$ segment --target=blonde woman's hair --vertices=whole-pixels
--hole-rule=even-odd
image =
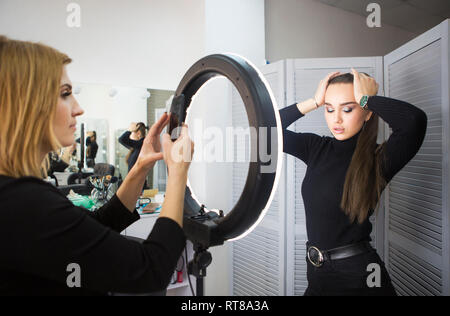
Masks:
[[[0,116],[1,120],[0,129],[0,174],[17,178],[25,176],[44,177],[47,169],[43,169],[42,153],[43,149],[56,150],[61,147],[53,131],[53,124],[59,93],[63,66],[72,61],[68,56],[44,44],[12,40],[0,34]]]

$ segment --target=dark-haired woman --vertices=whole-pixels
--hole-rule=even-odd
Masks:
[[[95,160],[98,149],[98,145],[96,141],[96,132],[94,131],[90,131],[87,133],[86,144],[86,163],[88,167],[93,168],[95,165]]]
[[[423,111],[408,103],[390,98],[377,96],[378,86],[375,80],[367,75],[352,69],[352,73],[341,74],[337,72],[328,74],[319,84],[314,98],[290,106],[280,111],[284,133],[284,151],[302,160],[308,166],[302,186],[302,194],[305,206],[307,235],[307,271],[308,287],[304,295],[396,295],[395,291],[383,262],[374,249],[370,246],[372,226],[369,220],[375,209],[385,186],[417,153],[424,139],[427,123],[427,116]],[[328,127],[334,137],[321,136],[310,133],[297,133],[287,130],[288,126],[311,111],[322,106],[325,108],[324,114]],[[379,116],[394,130],[389,139],[381,144],[376,144]]]
[[[128,165],[128,170],[129,172],[136,162],[138,156],[142,147],[146,134],[146,125],[142,122],[137,123],[131,123],[127,131],[122,134],[118,139],[119,143],[129,149],[129,151],[126,157],[126,161]]]
[[[128,167],[128,173],[132,169],[138,158],[146,135],[146,130],[147,128],[143,122],[137,123],[131,123],[127,131],[120,136],[118,140],[122,145],[129,149],[129,151],[125,159],[127,163]],[[143,189],[148,189],[147,180],[146,179],[144,184]],[[155,165],[153,163],[152,167]]]

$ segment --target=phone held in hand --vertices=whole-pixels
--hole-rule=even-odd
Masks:
[[[171,114],[168,133],[171,135],[172,142],[178,139],[180,135],[181,131],[181,129],[176,129],[177,128],[177,127],[181,127],[183,122],[184,122],[186,117],[185,104],[185,97],[182,93],[181,95],[174,97],[172,103],[171,108],[170,110]],[[176,130],[174,131],[176,132],[172,133],[175,128]]]

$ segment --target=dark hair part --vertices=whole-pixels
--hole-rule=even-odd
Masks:
[[[144,137],[146,136],[146,132],[147,128],[145,124],[146,123],[140,122],[136,124],[136,128],[135,132],[140,132],[143,138]]]
[[[92,138],[93,136],[95,142],[96,140],[96,131],[92,131],[92,135],[89,137]]]
[[[358,137],[357,144],[348,169],[346,175],[340,208],[350,217],[350,221],[354,222],[356,218],[360,224],[366,220],[370,210],[375,210],[382,192],[386,186],[386,182],[382,173],[382,164],[384,164],[384,143],[378,146],[376,142],[377,138],[379,117],[373,112],[371,118],[363,125],[361,133]],[[329,85],[338,83],[353,84],[353,74],[346,73],[333,78],[329,81]]]

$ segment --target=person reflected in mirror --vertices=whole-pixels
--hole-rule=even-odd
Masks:
[[[128,130],[121,135],[118,140],[120,144],[126,147],[129,151],[126,157],[126,161],[128,166],[128,172],[133,167],[136,162],[138,156],[142,147],[143,141],[146,135],[147,128],[143,122],[136,123],[132,122],[129,126]]]
[[[370,245],[372,229],[372,225],[369,219],[376,209],[382,192],[390,181],[418,152],[423,142],[427,127],[427,116],[424,111],[409,103],[391,98],[376,95],[379,87],[375,79],[364,73],[359,73],[353,68],[350,73],[331,72],[320,81],[314,97],[292,105],[280,110],[283,132],[284,151],[302,161],[307,167],[301,191],[305,208],[306,226],[308,241],[306,245],[308,286],[304,295],[397,295],[384,264],[374,248]],[[323,114],[332,136],[323,136],[307,132],[293,132],[286,128],[309,112],[323,108]],[[379,117],[389,125],[393,131],[388,140],[377,143]],[[374,266],[379,268],[375,287],[369,280]]]
[[[92,168],[95,166],[95,160],[97,153],[98,149],[98,145],[96,141],[96,132],[94,131],[88,131],[86,134],[85,146],[86,150],[86,163],[87,167]],[[80,138],[76,138],[76,143],[80,143]]]
[[[112,293],[145,294],[165,290],[169,284],[179,258],[186,245],[186,240],[183,230],[183,207],[189,166],[194,148],[186,125],[182,127],[181,136],[173,143],[168,133],[161,135],[170,118],[166,113],[151,127],[149,134],[143,141],[142,147],[133,167],[117,192],[104,206],[93,212],[76,206],[55,187],[42,179],[46,177],[42,164],[50,152],[74,144],[77,119],[84,112],[72,93],[72,85],[65,66],[72,61],[68,56],[45,44],[13,40],[0,35],[0,126],[0,254],[0,295],[107,295]],[[163,158],[168,168],[168,182],[161,212],[146,240],[142,243],[122,235],[122,231],[141,218],[135,208],[146,176],[157,161]]]
[[[96,131],[89,131],[87,132],[86,145],[86,163],[89,168],[93,168],[95,165],[95,160],[97,153],[98,149],[98,145],[96,141]]]
[[[145,123],[141,122],[137,123],[132,122],[129,126],[128,130],[121,135],[118,140],[120,144],[126,147],[129,151],[125,159],[127,163],[128,167],[128,173],[132,169],[140,153],[144,139],[145,139],[147,127],[146,127]],[[148,187],[146,180],[142,189],[147,189]]]

